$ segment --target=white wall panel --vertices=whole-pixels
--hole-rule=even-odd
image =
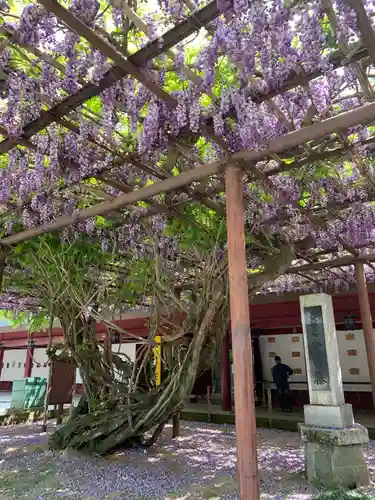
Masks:
[[[290,383],[299,383],[307,381],[306,374],[305,359],[303,343],[303,336],[301,333],[287,334],[262,336],[259,338],[263,372],[263,380],[272,382],[272,369],[275,364],[274,358],[277,354],[283,360],[281,361],[289,366],[297,373],[290,378]]]
[[[76,379],[75,383],[78,384],[82,384],[82,379],[78,368],[76,371]]]
[[[49,368],[47,364],[48,362],[48,357],[46,352],[46,348],[35,348],[33,356],[33,362],[31,374],[32,377],[42,377],[48,380],[49,372]]]
[[[301,370],[301,374],[292,376],[290,381],[293,383],[306,382],[306,371],[303,344],[303,338],[302,334],[274,335],[270,334],[259,338],[263,370],[263,379],[267,381],[272,381],[271,371],[274,364],[274,356],[277,355],[281,357],[282,361],[290,366],[293,370]],[[353,331],[337,331],[338,343],[343,382],[347,384],[344,390],[368,390],[368,386],[361,385],[370,382],[364,338],[362,329]],[[300,357],[294,357],[299,351]],[[356,383],[360,385],[353,385]]]
[[[112,347],[112,352],[119,355],[124,354],[131,360],[129,361],[135,361],[136,355],[136,344],[134,343],[124,343],[120,344],[113,344]],[[116,370],[115,373],[115,378],[119,378],[117,379],[120,380],[119,374]],[[124,361],[126,360],[125,356],[120,356]]]
[[[131,361],[135,361],[136,355],[136,343],[124,343],[120,344],[113,344],[112,347],[112,352],[117,353],[121,353],[125,354],[129,357]],[[82,379],[80,375],[79,370],[77,370],[76,377],[76,384],[82,384]]]
[[[136,353],[136,343],[122,343],[121,345],[119,344],[113,344],[112,347],[112,352],[117,353],[121,353],[125,354],[129,357],[131,361],[135,361]]]
[[[24,371],[25,367],[27,350],[25,349],[5,349],[4,353],[3,362],[3,367],[1,372],[0,381],[10,381],[19,380],[24,378]]]
[[[337,331],[339,351],[343,382],[357,383],[370,382],[370,378],[369,374],[363,330],[357,330],[353,331]]]

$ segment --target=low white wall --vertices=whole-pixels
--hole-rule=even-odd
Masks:
[[[274,356],[277,355],[281,357],[282,361],[290,366],[293,370],[297,370],[297,374],[291,377],[291,382],[296,383],[307,382],[305,360],[303,344],[303,336],[301,332],[295,334],[267,335],[259,337],[263,371],[263,379],[272,383],[272,376],[271,371],[274,364]],[[364,339],[363,330],[356,330],[354,331],[337,331],[340,361],[341,365],[343,382],[349,385],[344,390],[350,390],[350,386],[356,387],[356,390],[364,390],[363,383],[369,384],[370,380]],[[362,384],[362,388],[358,389]]]
[[[121,344],[113,344],[112,347],[112,352],[117,353],[121,353],[125,354],[129,357],[131,361],[134,361],[136,356],[136,344],[134,343],[123,343]],[[82,384],[82,379],[78,369],[77,371],[76,376],[76,384]]]
[[[263,372],[263,380],[272,382],[272,368],[274,365],[274,358],[276,354],[281,357],[282,362],[290,366],[297,373],[291,378],[291,382],[307,382],[304,350],[302,333],[298,333],[294,334],[270,335],[259,337],[261,355]]]
[[[112,352],[125,354],[132,361],[134,361],[136,356],[136,344],[134,343],[124,343],[120,344],[113,344],[112,347]]]
[[[3,362],[3,366],[1,372],[0,381],[10,381],[19,380],[24,378],[24,373],[25,365],[26,361],[27,349],[5,349],[4,353]]]
[[[26,361],[27,349],[9,349],[5,348],[4,353],[2,371],[1,369],[0,381],[12,382],[15,380],[19,380],[24,378],[24,372]],[[43,377],[48,379],[49,369],[47,365],[48,359],[45,347],[36,347],[34,350],[31,377]],[[136,356],[136,343],[125,343],[123,344],[114,344],[112,348],[114,353],[124,353],[129,357],[131,361],[134,361]],[[78,370],[77,369],[76,380],[76,384],[82,384],[82,380]]]
[[[33,356],[33,362],[31,374],[32,377],[42,377],[48,380],[49,372],[49,367],[47,366],[48,358],[45,347],[41,348],[35,348]]]

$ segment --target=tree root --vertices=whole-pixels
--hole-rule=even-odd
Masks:
[[[129,421],[128,416],[123,405],[119,405],[115,410],[108,409],[91,413],[87,413],[87,402],[82,398],[79,404],[66,424],[55,431],[49,438],[49,447],[57,450],[68,449],[72,449],[84,451],[101,455],[107,454],[120,446],[123,448],[130,448],[139,447],[146,448],[153,445],[161,433],[166,423],[169,419],[169,415],[154,429],[150,436],[144,432],[145,428],[140,429],[139,433],[134,433],[134,427],[129,425]],[[152,409],[151,407],[138,412],[138,420],[134,414],[133,421],[136,423],[142,419],[145,413]]]
[[[204,284],[206,288],[200,290],[201,298],[194,308],[165,340],[171,351],[164,361],[168,373],[159,387],[149,382],[154,377],[152,344],[158,327],[156,323],[141,356],[133,364],[125,363],[123,367],[116,356],[116,369],[125,373],[121,383],[114,379],[104,356],[98,348],[95,339],[95,329],[90,329],[92,342],[82,341],[78,348],[71,343],[72,356],[80,369],[87,400],[81,401],[66,424],[56,430],[50,437],[49,446],[55,449],[75,449],[102,455],[107,454],[121,446],[127,448],[151,446],[158,438],[166,423],[173,415],[181,410],[192,390],[197,377],[202,370],[211,366],[227,329],[228,318],[227,256],[225,252],[215,265],[209,266]],[[289,266],[294,254],[294,248],[280,241],[278,247],[264,259],[264,271],[251,275],[249,286],[250,294],[255,293],[265,281],[273,280]],[[146,384],[140,383],[140,376],[150,364],[151,370]]]

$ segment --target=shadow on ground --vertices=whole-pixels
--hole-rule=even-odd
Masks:
[[[41,433],[39,424],[21,425],[9,428],[0,428],[0,500],[29,499],[121,499],[138,500],[159,499],[223,499],[228,500],[237,498],[237,488],[235,478],[235,435],[233,427],[193,422],[183,422],[181,437],[176,440],[171,440],[171,427],[167,426],[157,444],[149,450],[123,450],[104,458],[89,456],[66,451],[53,453],[47,449],[47,433]],[[298,434],[289,432],[260,429],[258,433],[258,447],[262,500],[288,499],[293,500],[308,500],[312,493],[303,476],[303,452]],[[371,441],[367,454],[371,473],[374,473],[375,447]],[[375,489],[371,488],[367,491],[374,496]]]

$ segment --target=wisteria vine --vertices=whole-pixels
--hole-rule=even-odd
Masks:
[[[4,15],[0,30],[4,43],[0,52],[0,133],[4,141],[14,141],[13,148],[4,148],[0,160],[0,204],[3,235],[52,221],[96,202],[116,196],[125,188],[136,189],[241,149],[264,150],[270,141],[285,134],[371,102],[374,93],[371,63],[350,63],[350,57],[363,49],[357,16],[344,0],[296,2],[292,0],[217,0],[220,15],[194,36],[146,64],[143,73],[176,100],[175,107],[162,100],[132,76],[118,78],[114,75],[112,84],[60,119],[26,139],[22,136],[30,124],[89,85],[99,86],[115,64],[39,4],[29,3],[16,15]],[[373,243],[375,174],[373,164],[375,129],[371,124],[343,131],[324,140],[305,145],[286,155],[259,162],[245,179],[247,231],[254,236],[265,229],[271,234],[276,232],[291,241],[312,238],[318,248],[327,249],[337,245],[344,252],[346,246],[365,246]],[[133,21],[129,22],[120,0],[114,0],[105,6],[96,0],[74,0],[66,4],[69,11],[126,56],[134,54],[152,40],[163,42],[163,34],[174,25],[194,15],[204,2],[173,0],[161,0],[157,3],[139,2],[133,8]],[[96,218],[89,219],[73,228],[101,239],[103,252],[114,246],[141,254],[146,251],[147,231],[142,215],[148,209],[139,205],[136,210],[124,210],[125,221],[100,224]],[[193,202],[191,192],[186,191],[172,195],[160,195],[149,202],[171,206]],[[209,197],[220,205],[224,200],[218,177],[200,187],[199,198]],[[297,277],[287,276],[271,285],[281,290],[302,286]],[[372,0],[362,0],[370,22],[375,28],[375,8]],[[160,216],[150,224],[162,232],[168,223],[167,217]],[[106,174],[115,178],[113,183],[102,182]],[[317,225],[311,213],[318,213],[322,224]],[[66,229],[61,238],[70,238]]]

